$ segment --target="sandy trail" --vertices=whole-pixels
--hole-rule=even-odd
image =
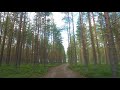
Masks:
[[[69,69],[68,66],[70,64],[62,64],[62,65],[55,67],[51,68],[49,71],[43,78],[84,78],[81,76],[77,73]]]

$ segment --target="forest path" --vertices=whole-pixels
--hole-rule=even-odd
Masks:
[[[63,64],[61,65],[60,65],[56,67],[51,68],[48,72],[43,78],[84,78],[78,74],[78,73],[73,71],[68,68],[69,64]]]

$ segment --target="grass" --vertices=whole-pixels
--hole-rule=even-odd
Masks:
[[[37,78],[41,77],[47,73],[49,68],[59,65],[57,64],[48,64],[44,67],[45,66],[41,64],[37,65],[34,65],[34,66],[31,64],[23,64],[19,67],[21,68],[16,69],[14,65],[8,65],[10,66],[6,65],[2,65],[0,68],[0,78]]]
[[[84,65],[77,64],[79,65],[71,65],[68,67],[72,70],[81,73],[79,74],[89,78],[111,78],[112,76],[112,74],[110,66],[106,64],[96,65],[97,66],[90,64],[92,65],[88,65],[88,67],[87,71]],[[118,65],[118,70],[117,77],[119,77],[120,79],[120,68]]]

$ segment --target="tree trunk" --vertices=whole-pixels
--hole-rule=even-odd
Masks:
[[[75,37],[74,30],[74,23],[73,12],[72,13],[72,21],[73,31],[73,35],[74,47],[74,63],[77,64],[77,60],[76,49]]]
[[[116,21],[117,20],[117,15],[116,12],[111,13],[113,14],[114,17],[114,22],[113,23],[114,23],[114,29],[113,32],[115,36],[116,47],[117,46],[118,60],[120,60],[119,56],[120,56],[120,35],[119,34],[120,33],[118,28],[119,28],[118,25]],[[115,22],[115,23],[114,22]],[[119,61],[118,61],[119,62]]]
[[[44,25],[45,23],[44,35],[44,67],[45,65],[47,60],[45,59],[47,59],[46,56],[46,13],[44,19],[45,17],[45,21]]]
[[[6,21],[4,34],[3,38],[3,42],[1,48],[1,52],[0,63],[0,67],[2,65],[3,55],[4,51],[5,41],[7,33],[8,25],[8,17],[9,11],[7,14]]]
[[[99,58],[101,58],[100,54],[98,41],[96,29],[96,23],[95,25],[94,15],[92,11],[92,15],[94,27],[94,31],[96,44],[97,48],[96,46],[97,50],[97,59],[99,63],[100,65],[101,63],[101,59]]]
[[[11,47],[13,36],[14,31],[13,33],[14,28],[14,24],[13,24],[10,37],[9,38],[7,48],[8,51],[7,52],[6,64],[8,65],[10,61],[11,51]]]
[[[83,55],[84,63],[86,66],[87,68],[88,64],[87,52],[86,47],[86,40],[84,28],[83,24],[82,15],[82,11],[81,13],[79,12],[80,21],[80,25],[81,35],[79,35],[83,38],[81,38],[82,42],[82,48],[83,46],[82,50],[83,48],[82,52],[83,50]]]
[[[100,16],[100,19],[102,19],[100,22],[100,28],[102,35],[104,43],[104,49],[105,47],[104,52],[104,53],[106,60],[106,64],[109,64],[109,57],[108,52],[109,52],[107,43],[108,39],[107,41],[108,37],[107,33],[106,35],[107,32],[103,30],[104,26],[103,28],[102,25],[104,22],[102,16]]]
[[[105,20],[106,26],[106,30],[108,33],[108,39],[109,53],[109,57],[112,71],[112,75],[113,77],[117,77],[117,65],[118,61],[117,54],[114,41],[113,34],[113,33],[110,27],[109,15],[108,12],[104,12]]]
[[[18,34],[17,40],[16,53],[16,67],[19,67],[20,66],[21,58],[20,59],[21,56],[20,51],[21,47],[20,49],[21,41],[21,32],[22,24],[23,12],[21,12],[20,15],[20,19],[19,30],[17,36]]]
[[[70,46],[70,61],[69,59],[71,65],[72,63],[72,57],[71,53],[72,55],[71,44],[71,39],[70,26],[70,22],[69,11],[68,14],[68,19],[69,23],[68,21],[69,29],[69,40],[70,38],[68,46]]]
[[[94,39],[92,30],[91,21],[90,12],[88,12],[88,16],[89,24],[89,28],[91,37],[91,41],[93,53],[94,64],[96,65],[97,63],[97,59],[95,47]]]

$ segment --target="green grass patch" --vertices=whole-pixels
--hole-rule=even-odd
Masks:
[[[2,65],[0,68],[0,78],[37,78],[41,77],[47,73],[49,68],[59,65],[60,64],[46,64],[45,68],[44,65],[40,64],[36,65],[28,64],[23,64],[19,67],[21,68],[15,69],[17,68],[13,65],[8,65],[10,66],[6,65]]]
[[[112,74],[110,66],[106,64],[96,65],[97,66],[90,64],[92,65],[88,65],[87,71],[84,65],[77,64],[79,65],[71,65],[68,67],[72,70],[81,73],[79,74],[89,78],[111,78],[112,76]],[[117,77],[119,77],[120,79],[120,68],[118,65],[118,70]]]

